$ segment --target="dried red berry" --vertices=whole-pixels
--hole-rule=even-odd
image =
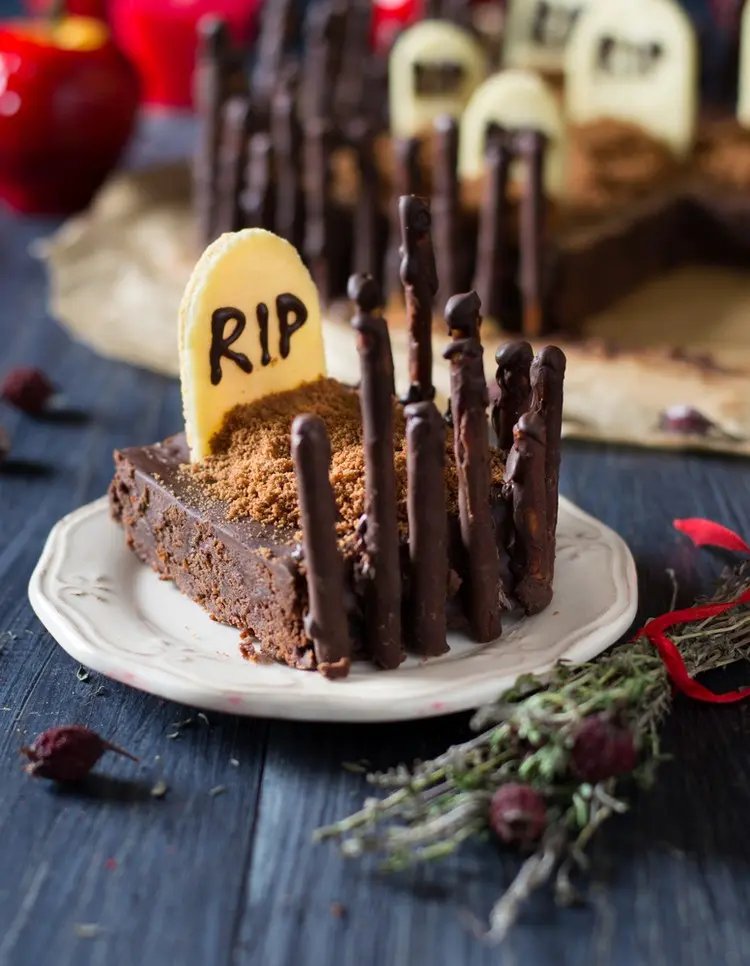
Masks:
[[[49,729],[37,737],[32,745],[21,747],[20,752],[28,758],[31,763],[24,767],[26,772],[35,777],[42,777],[61,782],[73,782],[84,778],[106,751],[111,751],[137,761],[132,754],[106,741],[90,729],[76,725],[68,725]]]
[[[688,405],[673,405],[661,413],[660,420],[660,428],[665,432],[681,435],[706,436],[715,428],[715,424],[698,410]]]
[[[0,396],[13,406],[30,415],[38,415],[44,410],[50,398],[55,392],[54,387],[46,375],[39,370],[31,368],[18,368],[10,371],[6,376],[0,388]]]
[[[528,785],[520,783],[509,783],[496,790],[492,797],[489,818],[490,826],[502,841],[508,844],[528,845],[538,840],[545,830],[547,823],[547,812],[545,802],[541,794]]]
[[[571,766],[576,777],[583,781],[594,783],[632,771],[637,764],[637,754],[633,735],[628,729],[615,724],[606,713],[588,717],[581,725],[575,734],[571,757]]]

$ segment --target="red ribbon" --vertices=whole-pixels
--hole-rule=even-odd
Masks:
[[[724,603],[710,604],[688,608],[664,614],[648,622],[638,636],[646,637],[657,649],[671,679],[676,687],[691,698],[710,703],[731,703],[750,697],[750,687],[717,695],[696,681],[689,675],[683,659],[676,646],[667,636],[665,632],[674,625],[695,622],[717,616],[750,601],[750,589],[734,600]],[[699,547],[711,545],[734,551],[750,552],[750,548],[737,534],[725,527],[699,518],[673,521],[675,528],[684,533]]]

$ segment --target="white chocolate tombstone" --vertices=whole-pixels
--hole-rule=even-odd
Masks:
[[[565,103],[568,120],[575,125],[608,118],[629,122],[670,146],[678,156],[684,156],[692,148],[697,110],[697,53],[694,32],[688,16],[673,0],[608,0],[588,7],[579,18],[565,52]]]
[[[542,132],[548,140],[545,156],[544,182],[546,191],[553,196],[559,196],[563,186],[564,167],[564,123],[561,109],[553,90],[536,73],[519,70],[505,70],[487,79],[475,92],[465,110],[461,121],[459,148],[459,173],[462,178],[471,179],[479,177],[484,170],[487,130],[493,123],[510,131],[528,128]],[[523,166],[517,163],[512,166],[510,177],[514,182],[523,178]]]
[[[234,406],[253,401],[271,393],[289,390],[326,375],[321,313],[317,289],[295,248],[289,242],[263,229],[250,229],[223,235],[208,247],[195,267],[180,306],[179,346],[182,393],[186,433],[192,462],[209,455],[211,438],[220,429],[225,416]]]
[[[740,28],[739,86],[738,94],[737,117],[740,124],[744,127],[750,128],[750,3],[746,2],[742,12]]]
[[[562,71],[565,47],[575,24],[585,7],[601,0],[509,0],[503,36],[503,66],[532,69],[551,72]]]
[[[472,93],[486,74],[485,55],[479,42],[467,31],[447,21],[437,20],[425,20],[406,30],[399,36],[392,49],[389,60],[389,100],[391,131],[395,137],[414,137],[422,133],[441,115],[459,116]]]

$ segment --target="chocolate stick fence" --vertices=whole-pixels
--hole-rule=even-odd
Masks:
[[[294,421],[291,436],[306,565],[309,609],[305,622],[305,631],[312,640],[319,671],[329,678],[346,677],[350,666],[351,646],[347,616],[344,605],[345,591],[344,564],[337,545],[336,530],[337,509],[329,475],[331,456],[331,446],[324,423],[317,415],[299,415]]]
[[[380,292],[382,288],[382,260],[379,256],[379,201],[377,189],[378,174],[375,162],[374,133],[371,125],[365,117],[352,122],[349,131],[350,140],[354,149],[359,179],[359,184],[354,214],[354,262],[353,267],[356,272],[371,272]]]
[[[405,408],[407,453],[407,502],[409,533],[411,645],[421,656],[435,656],[447,652],[445,603],[448,578],[448,559],[445,481],[445,424],[433,402],[423,401],[409,405]]]
[[[435,260],[432,244],[430,211],[426,203],[418,197],[413,195],[400,197],[398,207],[402,241],[400,275],[405,294],[407,320],[409,328],[409,372],[410,386],[407,398],[410,403],[434,398],[434,387],[432,383],[432,304],[438,288]]]
[[[365,461],[365,531],[366,567],[363,577],[367,582],[365,624],[366,639],[373,660],[385,668],[398,667],[404,656],[401,644],[401,581],[394,458],[394,425],[392,385],[392,360],[387,325],[384,319],[375,313],[381,299],[373,277],[358,275],[349,280],[348,293],[358,310],[351,322],[356,334],[361,366],[360,393]]]

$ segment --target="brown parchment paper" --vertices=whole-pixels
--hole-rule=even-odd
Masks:
[[[583,340],[554,339],[568,353],[564,434],[569,437],[666,448],[699,448],[750,454],[750,268],[746,274],[700,267],[681,271],[646,286],[587,323]],[[38,254],[49,264],[52,313],[71,334],[101,354],[170,375],[178,375],[176,311],[196,257],[194,229],[189,203],[189,170],[184,164],[118,175],[104,189],[90,211],[66,223],[60,231],[38,247]],[[332,308],[325,323],[327,362],[332,377],[351,380],[359,364],[344,305]],[[673,405],[692,405],[720,428],[706,437],[680,437],[660,431],[661,412]],[[400,307],[393,307],[388,313],[400,391],[405,383],[408,340]],[[442,401],[448,396],[448,370],[440,355],[446,340],[438,321],[435,338],[435,384]],[[503,334],[484,327],[487,377],[494,376],[494,346]]]

